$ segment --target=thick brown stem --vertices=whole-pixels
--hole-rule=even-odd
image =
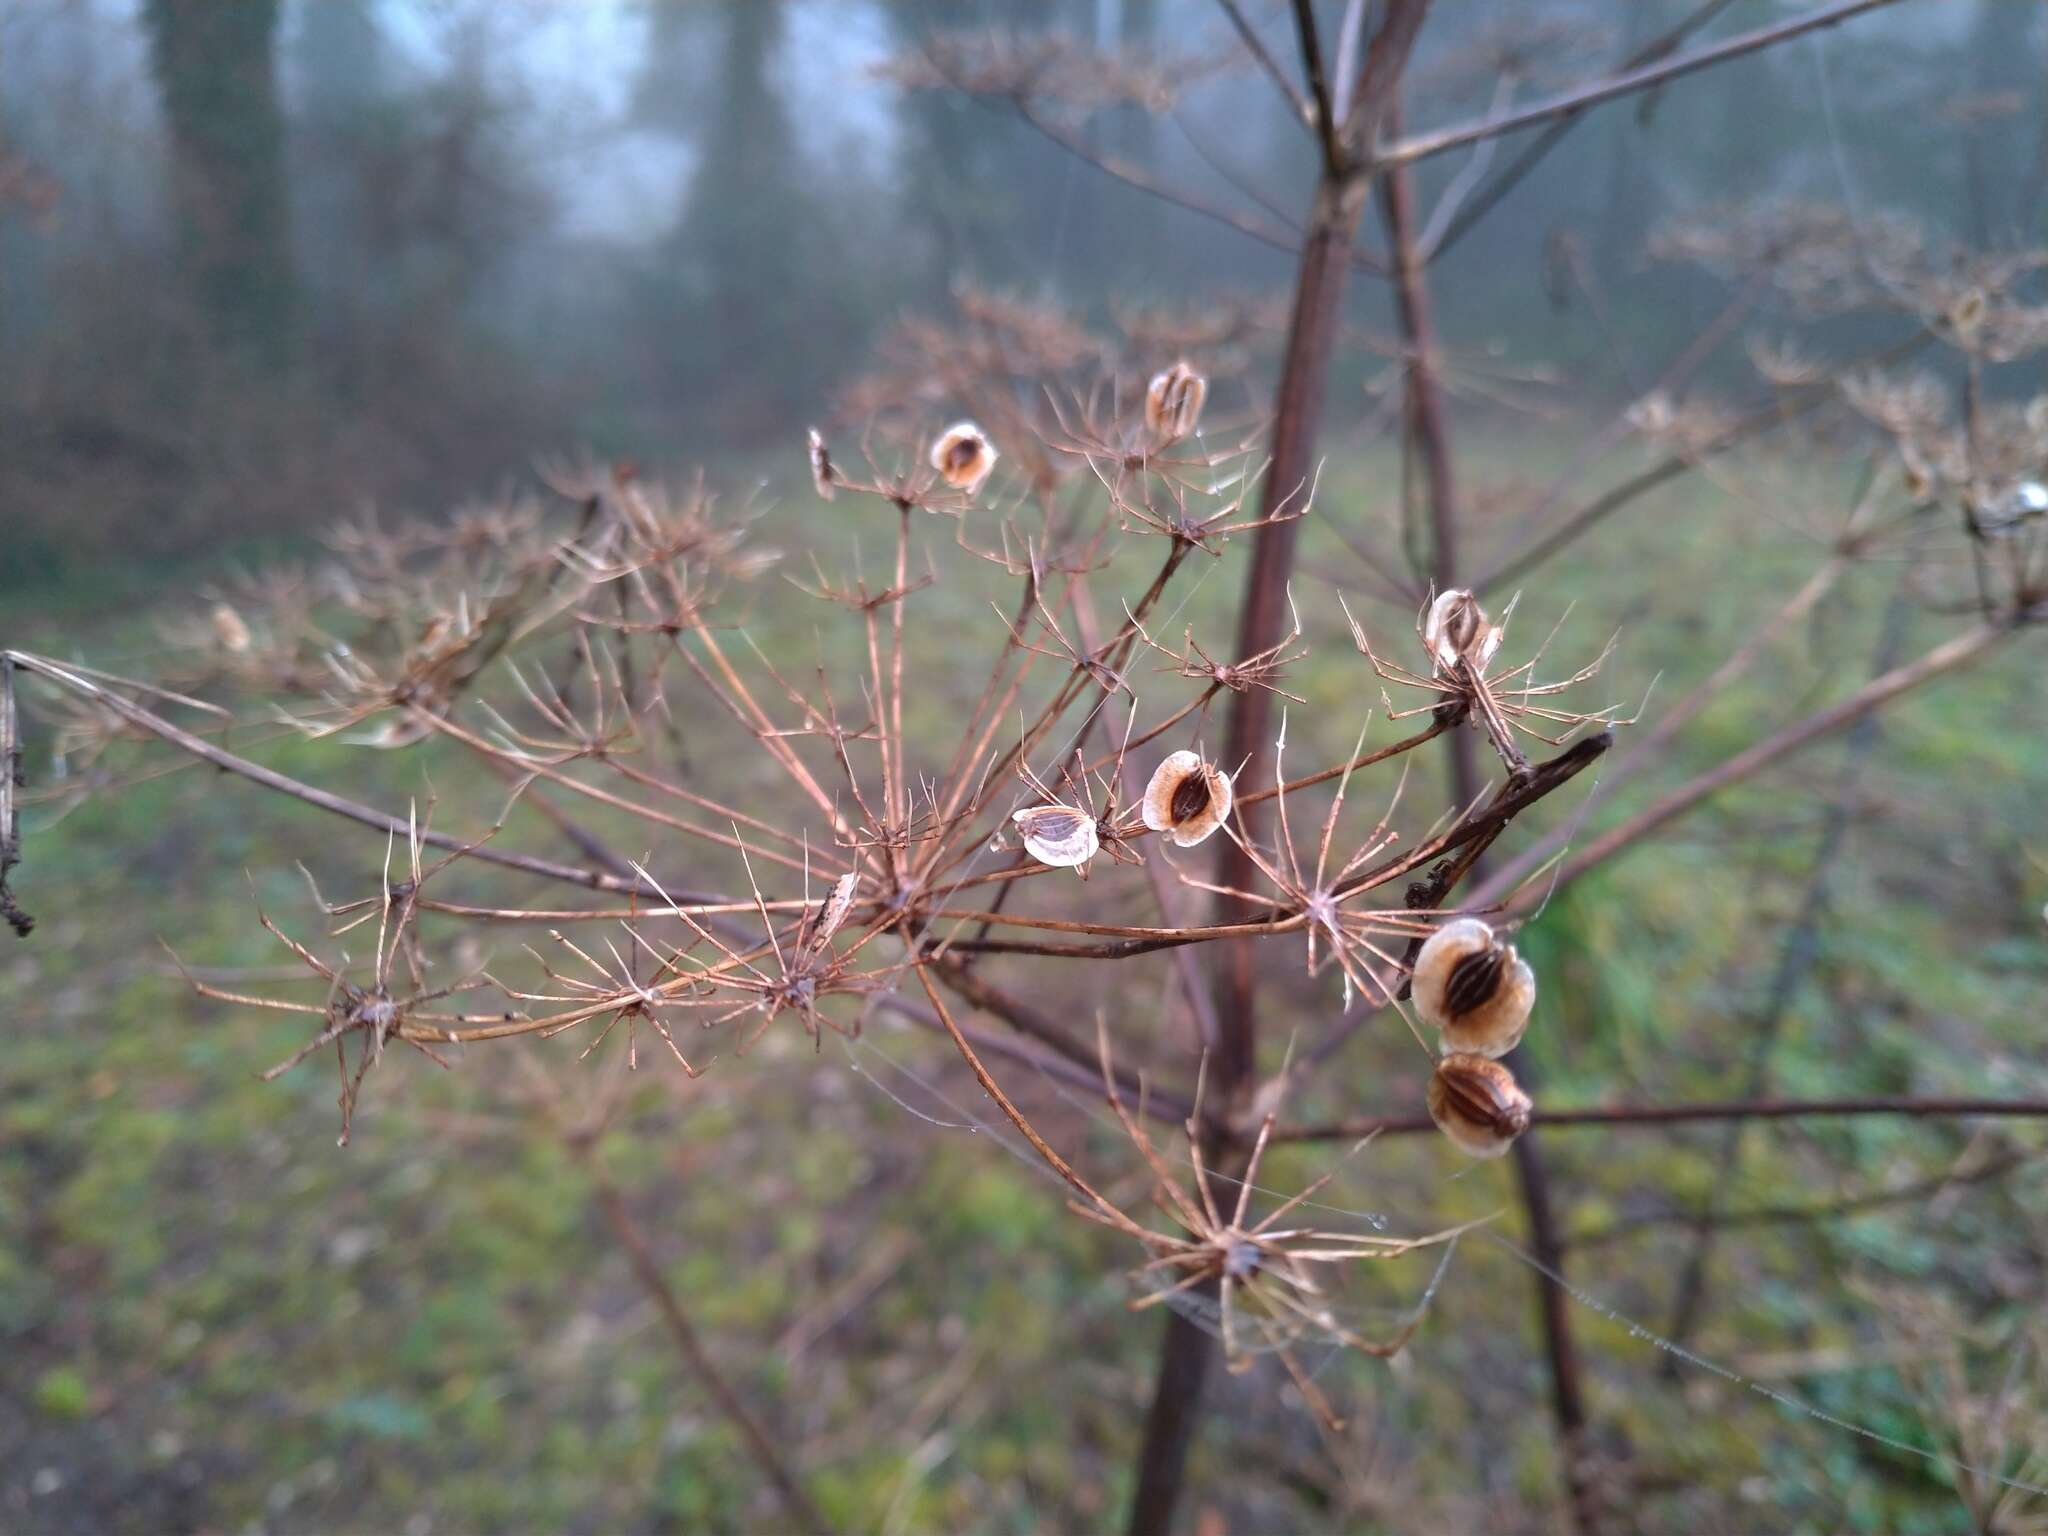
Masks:
[[[1203,1387],[1213,1352],[1213,1341],[1195,1322],[1178,1310],[1168,1310],[1155,1391],[1148,1413],[1138,1464],[1138,1479],[1129,1526],[1132,1536],[1167,1536],[1182,1484],[1185,1463],[1200,1418]]]
[[[1329,367],[1340,328],[1348,259],[1367,188],[1360,179],[1323,182],[1301,258],[1293,314],[1283,363],[1263,507],[1265,516],[1301,508],[1315,476],[1314,447]],[[1234,1097],[1251,1078],[1255,1048],[1255,948],[1248,940],[1225,944],[1221,958],[1223,1011],[1219,1044],[1209,1067],[1213,1115],[1228,1120]],[[1287,594],[1301,522],[1291,519],[1267,524],[1257,531],[1241,609],[1236,655],[1254,655],[1278,643],[1290,627]],[[1233,696],[1223,761],[1246,766],[1238,781],[1243,791],[1256,791],[1270,776],[1271,692],[1255,688]],[[1227,887],[1255,889],[1261,876],[1236,841],[1223,841],[1215,881]],[[1242,814],[1244,837],[1256,839],[1263,812],[1247,803]]]
[[[1350,158],[1375,141],[1426,12],[1429,0],[1392,0],[1368,49],[1335,147],[1326,138],[1324,171],[1305,235],[1274,415],[1271,458],[1261,499],[1264,516],[1303,510],[1316,474],[1315,450],[1330,365],[1340,330],[1346,280],[1371,182],[1370,157]],[[1199,1394],[1213,1341],[1178,1317],[1167,1329],[1143,1450],[1130,1530],[1142,1536],[1169,1530],[1199,1409]],[[1231,1125],[1256,1074],[1256,948],[1249,939],[1226,940],[1220,958],[1218,1039],[1206,1075],[1209,1095],[1202,1132],[1213,1167],[1228,1164]],[[1287,595],[1301,520],[1268,521],[1256,533],[1240,616],[1237,655],[1254,655],[1279,643],[1290,624]],[[1246,764],[1241,789],[1256,792],[1270,775],[1271,693],[1255,687],[1235,696],[1227,727],[1225,761]],[[1241,889],[1254,888],[1260,876],[1234,839],[1222,845],[1217,883]],[[1239,813],[1245,839],[1256,839],[1263,806],[1247,803]],[[1297,12],[1309,38],[1315,33],[1313,9]]]
[[[1575,1527],[1583,1533],[1598,1530],[1602,1523],[1588,1456],[1587,1418],[1567,1296],[1559,1279],[1564,1251],[1549,1194],[1547,1167],[1533,1134],[1517,1140],[1513,1152],[1533,1257],[1540,1266],[1536,1293],[1551,1382],[1552,1409],[1557,1428],[1563,1475]],[[1516,1063],[1517,1075],[1526,1077],[1526,1062]]]
[[[1314,446],[1330,363],[1341,324],[1343,294],[1365,187],[1360,179],[1325,180],[1320,187],[1302,255],[1277,404],[1272,453],[1263,500],[1264,515],[1301,510],[1314,478]],[[1161,1536],[1171,1528],[1213,1344],[1207,1334],[1176,1312],[1169,1322],[1141,1453],[1130,1528],[1134,1536]],[[1207,1066],[1209,1159],[1220,1162],[1239,1099],[1254,1076],[1256,1055],[1256,946],[1241,938],[1224,943],[1219,966],[1223,1004],[1214,1054]],[[1286,596],[1301,521],[1271,522],[1257,531],[1240,617],[1237,654],[1249,656],[1277,644],[1290,624]],[[1263,782],[1261,761],[1271,726],[1270,693],[1255,687],[1235,696],[1228,724],[1225,762],[1248,764],[1238,783],[1251,790]],[[1223,843],[1217,883],[1255,889],[1258,873],[1236,842]],[[1261,815],[1256,803],[1241,810],[1246,837],[1255,837]]]
[[[1329,366],[1341,322],[1343,292],[1366,185],[1357,177],[1325,178],[1319,190],[1302,256],[1282,373],[1263,506],[1265,515],[1300,510],[1314,477],[1314,447]],[[1177,1313],[1168,1323],[1142,1450],[1130,1526],[1133,1536],[1163,1536],[1171,1527],[1214,1341]],[[1256,1069],[1256,947],[1248,938],[1224,942],[1219,962],[1221,1005],[1218,1038],[1208,1068],[1203,1135],[1212,1167],[1227,1160],[1228,1127]],[[1286,598],[1300,521],[1271,521],[1257,531],[1241,609],[1237,655],[1253,655],[1278,643],[1290,623]],[[1271,716],[1269,691],[1255,687],[1233,697],[1224,761],[1248,765],[1238,782],[1249,790],[1261,783]],[[1260,876],[1235,841],[1223,843],[1217,883],[1253,889]],[[1256,837],[1262,807],[1252,803],[1240,811],[1246,837]]]

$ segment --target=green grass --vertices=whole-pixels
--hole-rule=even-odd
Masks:
[[[509,1047],[469,1051],[450,1074],[407,1052],[373,1073],[350,1149],[337,1150],[332,1062],[257,1082],[303,1036],[295,1020],[198,1000],[169,970],[159,939],[196,967],[276,967],[283,953],[253,922],[251,895],[301,937],[318,927],[293,861],[305,858],[331,894],[367,888],[383,843],[217,775],[189,769],[31,819],[19,892],[42,926],[0,958],[0,1527],[353,1529],[758,1528],[774,1517],[733,1436],[682,1371],[589,1202],[585,1176],[543,1129]],[[603,1152],[721,1362],[805,1459],[826,1511],[851,1529],[1019,1531],[1114,1524],[1127,1491],[1158,1323],[1125,1312],[1127,1250],[1063,1212],[1060,1189],[975,1133],[907,1114],[831,1042],[817,1056],[791,1032],[693,1082],[647,1070]],[[2037,642],[2024,641],[1980,670],[1886,715],[1820,929],[1820,962],[1788,1011],[1771,1078],[1784,1093],[2041,1092],[2048,713]],[[1826,742],[1562,893],[1524,937],[1545,986],[1531,1041],[1550,1101],[1714,1097],[1734,1091],[1843,758]],[[2032,1165],[1997,1186],[1818,1226],[1742,1229],[1721,1243],[1701,1350],[1819,1406],[1917,1445],[1945,1434],[1943,1415],[1884,1360],[1888,1324],[1861,1287],[1881,1281],[1949,1299],[1986,1331],[2026,1314],[2047,1196]],[[1641,1529],[1963,1530],[1943,1472],[1696,1371],[1667,1383],[1659,1355],[1620,1320],[1575,1308],[1600,1441],[1635,1476]],[[1499,1245],[1462,1244],[1422,1332],[1402,1362],[1312,1360],[1363,1426],[1344,1444],[1385,1529],[1520,1518],[1558,1497],[1528,1273]],[[1551,657],[1583,656],[1624,623],[1609,696],[1674,699],[1795,588],[1842,488],[1762,461],[1742,470],[1770,494],[1747,502],[1700,481],[1651,499],[1527,585],[1509,648],[1529,645],[1570,607]],[[2038,1130],[1871,1121],[1753,1129],[1724,1168],[1715,1131],[1546,1138],[1569,1228],[1719,1197],[1745,1209],[1909,1182],[1973,1149],[2040,1144]],[[1673,760],[1615,797],[1624,809],[1865,676],[1897,568],[1869,566],[1696,723]],[[1219,1414],[1196,1452],[1197,1496],[1242,1529],[1316,1525],[1339,1478],[1271,1364],[1214,1385]],[[1357,568],[1314,528],[1296,589],[1315,654],[1295,672],[1289,762],[1310,767],[1345,753],[1381,689],[1349,647],[1332,594]],[[1415,1139],[1355,1155],[1323,1198],[1413,1231],[1509,1205],[1506,1177]],[[996,632],[985,568],[942,546],[947,582],[923,595],[913,736],[946,746]],[[481,824],[495,801],[439,749],[385,756],[274,742],[262,759],[392,807],[437,792],[445,825]],[[1664,1227],[1585,1256],[1573,1276],[1628,1316],[1663,1328],[1682,1239]],[[987,1116],[976,1089],[933,1042],[880,1027],[858,1064],[939,1122]],[[1412,1046],[1393,1028],[1358,1041],[1297,1107],[1308,1116],[1411,1103],[1420,1095]],[[1139,1039],[1152,1029],[1165,967],[1000,972]],[[55,592],[0,638],[144,669],[153,619],[96,620]],[[745,595],[749,634],[782,666],[845,661],[814,612],[772,579]],[[1226,636],[1241,550],[1210,569],[1200,556],[1162,641]],[[845,562],[852,515],[792,494],[760,536]],[[1100,1122],[1025,1079],[1034,1113],[1112,1180],[1133,1166]],[[1314,1036],[1337,1001],[1285,954],[1266,1037]],[[1428,1278],[1427,1260],[1363,1273],[1346,1303],[1384,1327]],[[1370,460],[1325,479],[1323,514],[1355,517],[1386,500],[1387,465]],[[1472,495],[1537,479],[1557,454],[1508,444],[1474,465]],[[533,1051],[572,1092],[594,1079],[569,1038]],[[1404,610],[1353,604],[1385,647],[1408,644]],[[1442,806],[1420,763],[1402,813],[1412,834]],[[1330,1159],[1301,1151],[1274,1159],[1268,1183],[1291,1189]],[[1507,847],[1573,813],[1576,788],[1511,834]],[[186,602],[205,572],[124,587]],[[1154,557],[1137,554],[1095,579],[1102,601]],[[1353,785],[1360,819],[1378,815],[1392,781]],[[694,769],[742,789],[748,764],[708,758]],[[894,1060],[945,1090],[950,1106],[891,1073]],[[1916,618],[1908,646],[1931,644],[1946,622]],[[871,576],[888,533],[861,530]],[[509,834],[552,853],[543,827]],[[887,1270],[848,1293],[878,1253]]]

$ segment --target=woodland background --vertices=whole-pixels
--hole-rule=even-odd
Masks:
[[[813,420],[859,435],[840,403],[904,313],[941,315],[964,284],[1059,306],[1100,327],[1127,306],[1282,295],[1292,259],[1106,179],[1000,107],[895,87],[875,68],[938,26],[978,20],[1179,56],[1230,44],[1211,0],[747,0],[743,3],[7,0],[0,25],[0,641],[146,670],[160,627],[239,567],[298,556],[340,515],[435,515],[529,478],[537,454],[582,451],[710,480],[786,552],[845,544],[807,482],[801,434]],[[750,1492],[721,1423],[691,1401],[568,1153],[535,1130],[510,1069],[390,1075],[339,1153],[325,1076],[253,1083],[279,1027],[190,996],[156,942],[206,967],[274,966],[239,870],[271,907],[304,900],[293,859],[349,861],[313,818],[186,770],[97,797],[33,833],[41,930],[0,952],[0,1520],[23,1529],[654,1529],[744,1525]],[[793,1401],[820,1496],[849,1519],[896,1530],[1083,1527],[1119,1518],[1154,1338],[1051,1188],[942,1120],[958,1066],[897,1081],[889,1042],[770,1053],[645,1106],[620,1178],[722,1351]],[[1548,989],[1532,1046],[1557,1099],[1730,1097],[1750,1086],[1755,1039],[1779,1093],[2045,1092],[2048,703],[2037,654],[2018,651],[1733,795],[1567,891],[1523,940]],[[1657,257],[1660,230],[1718,205],[1813,197],[1994,245],[2048,241],[2048,8],[2022,0],[1929,0],[1598,111],[1434,275],[1477,519],[1563,468],[1574,444],[1726,306],[1737,280]],[[1726,1215],[1688,1345],[1748,1378],[1910,1443],[1944,1448],[1999,1381],[2048,1290],[2042,1127],[1871,1120],[1549,1137],[1576,1278],[1626,1317],[1668,1331],[1691,1210],[1711,1197]],[[1696,1368],[1580,1307],[1597,1432],[1634,1470],[1646,1529],[1970,1530],[1947,1474]],[[1616,688],[1677,696],[1811,563],[1810,507],[1843,505],[1850,486],[1763,441],[1713,473],[1682,479],[1546,570],[1524,603],[1578,637],[1624,628]],[[1466,1245],[1404,1359],[1346,1367],[1385,1529],[1544,1528],[1557,1499],[1526,1274],[1503,1250]],[[1302,204],[1308,173],[1264,82],[1241,68],[1188,83],[1171,114],[1110,111],[1088,127],[1094,147],[1185,180]],[[1314,1523],[1339,1497],[1317,1437],[1242,1381],[1220,1379],[1193,1512],[1247,1529]],[[1844,584],[1640,794],[1748,737],[1819,677],[1867,675],[1900,572],[1878,565]],[[1384,436],[1386,289],[1355,282],[1331,393],[1320,517],[1370,516],[1397,472]],[[1563,84],[1677,19],[1669,0],[1528,6],[1556,31],[1534,77]],[[1461,62],[1499,8],[1441,0],[1417,52],[1411,124],[1481,111],[1491,86]],[[1373,1152],[1344,1177],[1342,1203],[1387,1212],[1461,1171],[1420,1142]],[[1324,639],[1303,670],[1356,665],[1330,634],[1352,556],[1325,535],[1298,594]],[[432,781],[433,750],[347,769],[391,804]],[[1696,389],[1738,395],[1753,373],[1738,338],[1705,364]],[[750,601],[765,648],[802,623],[768,579]],[[1825,336],[1846,353],[1885,340],[1852,318]],[[1737,0],[1722,27],[1760,26],[1783,8]],[[331,748],[303,743],[272,760],[311,775]],[[1189,613],[1228,622],[1221,581]],[[2015,1409],[2048,1440],[2048,1395]],[[1359,1104],[1391,1101],[1363,1063]]]

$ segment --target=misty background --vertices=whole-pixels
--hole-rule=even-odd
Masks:
[[[718,515],[790,557],[743,593],[748,633],[789,676],[822,648],[799,552],[860,571],[861,498],[816,499],[804,428],[856,471],[868,402],[911,400],[910,441],[970,408],[896,377],[946,355],[891,340],[906,318],[980,362],[962,294],[1050,305],[1103,334],[1149,305],[1258,317],[1192,357],[1213,379],[1207,429],[1255,432],[1270,403],[1295,254],[1121,184],[998,101],[903,85],[928,41],[961,26],[1117,51],[1155,100],[1050,119],[1081,148],[1282,232],[1308,209],[1315,155],[1213,0],[0,0],[0,643],[168,683],[218,654],[217,599],[262,622],[309,588],[293,574],[341,519],[445,519],[581,452],[715,495]],[[300,1041],[297,1020],[197,996],[177,964],[258,988],[282,971],[251,900],[301,937],[325,928],[297,860],[335,892],[370,890],[385,843],[196,768],[29,685],[22,892],[39,928],[0,949],[0,1521],[22,1529],[757,1529],[763,1490],[658,1333],[578,1164],[528,1105],[508,1055],[378,1073],[362,1136],[339,1154],[329,1064],[256,1081]],[[1754,242],[1776,201],[1846,210],[1815,263],[1866,257],[1898,222],[2023,265],[2048,239],[2048,2],[1912,0],[1593,111],[1429,272],[1466,530],[1494,548],[1671,455],[1690,467],[1542,567],[1514,636],[1583,660],[1623,629],[1602,699],[1645,700],[1645,735],[1794,598],[1898,441],[1834,405],[1702,459],[1622,410],[1703,357],[1677,408],[1772,421],[1764,343],[1834,379],[1939,318],[1917,300],[1835,305]],[[1620,1529],[1979,1532],[1935,1450],[2037,1479],[2048,1432],[2048,1156],[2038,1122],[1870,1116],[1724,1132],[1548,1135],[1601,1464],[1616,1470]],[[1106,1528],[1124,1506],[1158,1351],[1111,1245],[965,1122],[981,1102],[955,1062],[877,1030],[858,1058],[787,1031],[686,1087],[650,1070],[611,1160],[683,1295],[852,1529]],[[1799,756],[1557,892],[1523,939],[1546,993],[1529,1045],[1545,1104],[2048,1092],[2041,1042],[2048,700],[2030,643]],[[1400,1529],[1556,1530],[1559,1456],[1529,1264],[1476,1240],[1462,1248],[1403,1357],[1356,1367],[1362,1495],[1272,1368],[1216,1374],[1187,1514],[1195,1531],[1300,1528],[1333,1509],[1380,1510]],[[1398,330],[1381,277],[1352,279],[1320,443],[1329,457],[1298,594],[1311,633],[1292,724],[1302,761],[1336,761],[1379,698],[1329,586],[1404,647],[1412,605],[1375,597],[1369,555],[1406,536]],[[1960,624],[1918,594],[1971,597],[1974,548],[1949,505],[1853,564],[1612,805],[1641,808]],[[1402,104],[1409,135],[1515,103],[1597,79],[1709,0],[1434,0]],[[442,826],[486,826],[504,791],[443,743],[359,751],[251,711],[234,748],[379,806],[435,805]],[[1324,1200],[1373,1223],[1485,1209],[1491,1186],[1428,1137],[1360,1157]],[[934,583],[912,662],[934,680],[918,730],[948,749],[997,626],[982,579]],[[1332,1115],[1420,1101],[1411,1041],[1390,1028],[1317,1088]],[[1508,175],[1541,130],[1415,166],[1424,221],[1455,177]],[[1241,575],[1235,550],[1158,635],[1228,639]],[[1042,1006],[1077,1020],[1148,987],[1085,967],[1045,985]],[[1818,1],[1728,0],[1688,47],[1788,19]],[[1898,379],[1914,400],[1961,394],[1963,354],[1925,345]],[[753,794],[755,764],[689,738],[688,783]],[[1984,366],[1987,392],[2017,404],[2044,388],[2037,360]],[[1374,1323],[1405,1316],[1422,1282],[1363,1280]],[[1288,0],[1240,0],[1292,71]],[[1998,1406],[2018,1455],[1948,1438]],[[1335,994],[1302,976],[1271,995],[1313,1023]],[[1675,259],[1671,230],[1725,235],[1725,263]],[[1696,1333],[1674,1323],[1689,1249],[1705,1278]],[[993,483],[1006,496],[1033,446],[1019,433]],[[941,519],[918,536],[973,566]],[[513,938],[447,953],[466,971]],[[1431,811],[1433,764],[1406,803]]]
[[[246,0],[10,0],[0,16],[0,584],[79,575],[109,550],[201,556],[250,538],[288,542],[365,506],[430,514],[524,474],[536,453],[575,450],[796,479],[800,442],[899,313],[944,311],[949,291],[966,282],[1101,315],[1107,305],[1284,292],[1291,256],[1114,182],[997,104],[896,86],[881,67],[940,27],[982,24],[1066,33],[1153,66],[1175,90],[1164,113],[1113,107],[1077,127],[1094,148],[1254,217],[1298,214],[1309,191],[1295,130],[1209,0],[667,0]],[[1447,342],[1592,404],[1624,398],[1727,299],[1721,280],[1645,254],[1663,220],[1732,198],[1805,197],[1914,216],[1968,238],[2014,242],[2048,165],[2039,5],[2007,0],[1903,6],[1595,114],[1450,255],[1436,280]],[[1653,2],[1518,6],[1511,40],[1495,4],[1466,0],[1433,11],[1407,103],[1410,130],[1485,111],[1503,47],[1523,64],[1518,100],[1590,76],[1678,19],[1687,7]],[[1370,346],[1344,348],[1332,419],[1357,420]],[[1362,338],[1387,330],[1385,285],[1364,280],[1349,301]],[[1716,30],[1764,24],[1787,8],[1737,0]],[[1425,203],[1463,161],[1447,155],[1422,166]]]

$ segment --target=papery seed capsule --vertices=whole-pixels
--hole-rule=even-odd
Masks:
[[[1463,589],[1449,589],[1438,596],[1432,604],[1423,628],[1424,645],[1439,668],[1448,671],[1462,660],[1481,674],[1502,643],[1502,630],[1491,623],[1471,591]]]
[[[1146,401],[1146,424],[1163,445],[1181,440],[1194,433],[1206,396],[1207,380],[1183,360],[1156,374],[1149,384]]]
[[[1153,831],[1166,833],[1177,846],[1192,847],[1206,839],[1230,816],[1233,794],[1230,776],[1204,760],[1194,751],[1181,750],[1168,755],[1157,767],[1146,788],[1141,809],[1143,824]]]
[[[816,494],[824,501],[832,501],[836,494],[834,482],[835,471],[826,443],[817,428],[810,428],[808,434],[809,461]]]
[[[1978,499],[1972,509],[1977,532],[1992,537],[2009,537],[2024,531],[2028,523],[2048,516],[2048,486],[2039,482],[2023,481],[2006,488],[2003,492]]]
[[[223,648],[232,653],[239,654],[248,652],[253,642],[251,633],[245,621],[231,605],[222,602],[215,605],[211,613],[211,623],[216,638]]]
[[[1054,804],[1019,809],[1012,816],[1028,852],[1041,863],[1054,867],[1077,868],[1084,867],[1099,849],[1097,827],[1094,817],[1070,807]]]
[[[1424,943],[1413,966],[1412,995],[1418,1015],[1439,1030],[1446,1049],[1497,1058],[1512,1049],[1524,1035],[1535,996],[1534,974],[1526,962],[1482,920],[1466,917],[1446,923]]]
[[[832,892],[822,907],[811,941],[813,947],[820,949],[834,936],[851,909],[859,878],[857,872],[848,872],[836,882]]]
[[[992,470],[1000,454],[973,421],[961,421],[948,428],[934,443],[930,452],[931,465],[948,484],[970,496],[976,494]]]
[[[1427,1108],[1434,1122],[1460,1150],[1477,1157],[1499,1157],[1529,1125],[1534,1104],[1504,1065],[1483,1056],[1455,1052],[1439,1059],[1426,1091]]]

